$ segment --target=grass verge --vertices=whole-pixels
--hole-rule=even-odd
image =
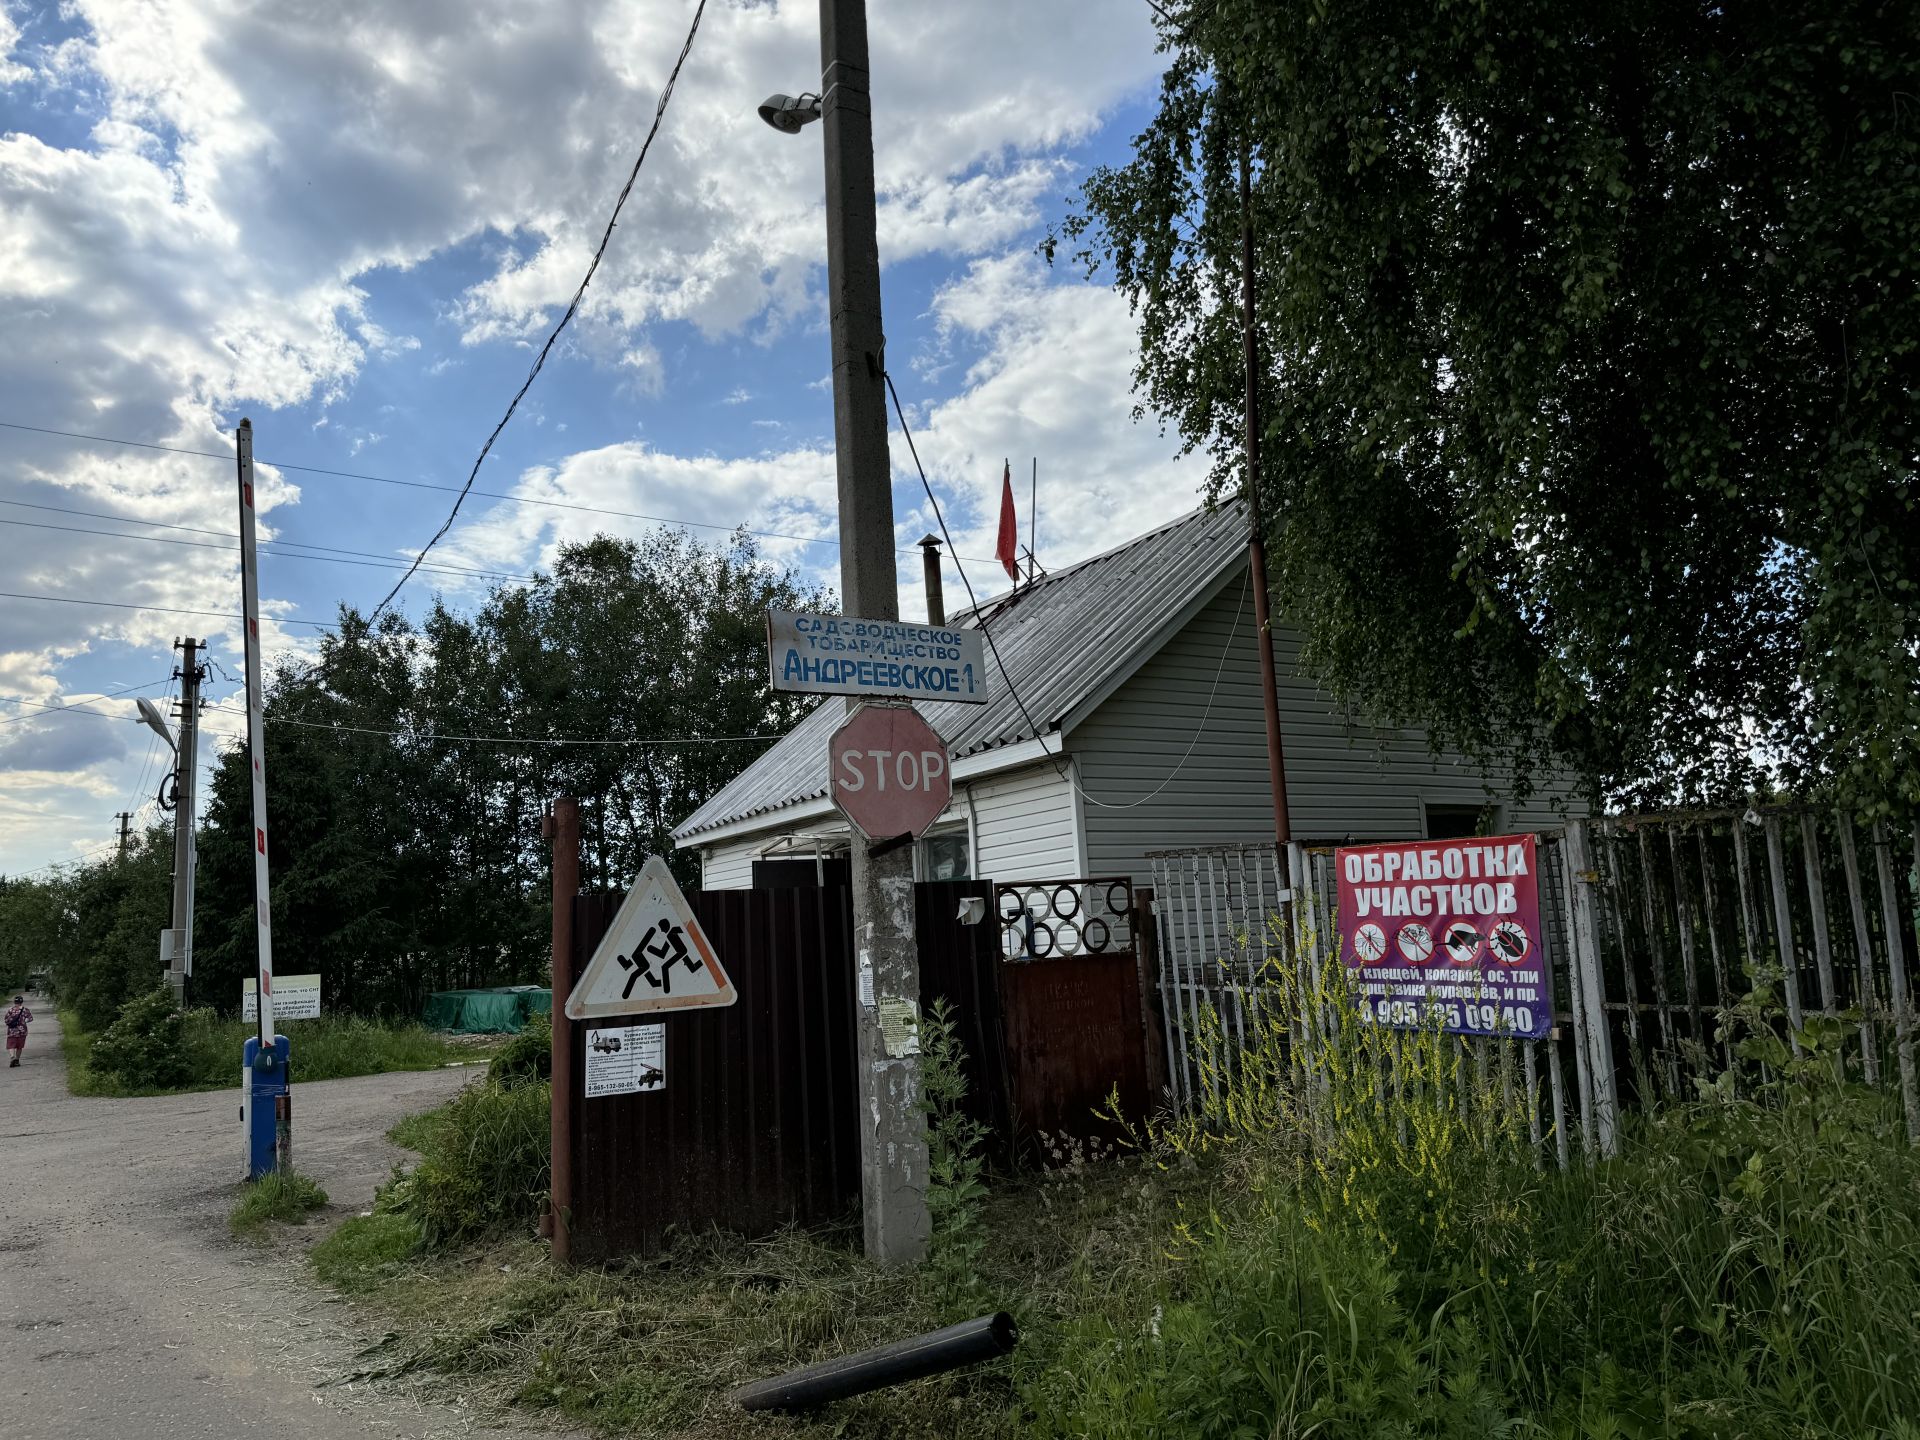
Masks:
[[[538,1412],[601,1432],[696,1437],[706,1440],[773,1433],[852,1440],[965,1435],[970,1440],[1001,1440],[1023,1432],[1020,1393],[1037,1351],[951,1375],[933,1377],[837,1403],[807,1417],[748,1416],[725,1398],[739,1384],[937,1328],[947,1322],[942,1287],[932,1270],[872,1265],[861,1256],[858,1227],[786,1232],[755,1242],[717,1234],[686,1235],[653,1260],[591,1269],[555,1270],[540,1240],[502,1237],[438,1253],[419,1245],[419,1231],[402,1215],[378,1213],[349,1220],[310,1254],[318,1278],[373,1305],[388,1336],[365,1362],[371,1376],[431,1373],[467,1399]],[[1171,1185],[1137,1166],[1087,1167],[1000,1188],[984,1207],[978,1308],[1009,1307],[1041,1345],[1075,1297],[1117,1282],[1118,1270],[1159,1243],[1177,1214]]]
[[[361,1018],[326,1016],[318,1019],[285,1021],[281,1030],[292,1040],[294,1083],[391,1072],[436,1069],[451,1063],[486,1060],[499,1046],[466,1038],[456,1041],[416,1024],[394,1024]],[[223,1089],[238,1086],[243,1043],[257,1032],[252,1023],[220,1018],[205,1010],[188,1011],[181,1023],[188,1077],[176,1086],[130,1085],[91,1066],[95,1036],[85,1032],[72,1010],[59,1011],[69,1092],[76,1095],[122,1097]]]
[[[300,1223],[309,1212],[323,1207],[329,1202],[326,1193],[316,1182],[301,1174],[289,1171],[272,1173],[256,1181],[247,1183],[229,1218],[230,1229],[237,1236],[257,1236],[269,1221],[290,1224]]]
[[[317,1273],[381,1311],[390,1335],[372,1359],[375,1372],[433,1372],[471,1398],[547,1412],[596,1430],[718,1439],[753,1434],[1219,1440],[1258,1436],[1475,1440],[1492,1435],[1619,1440],[1800,1440],[1868,1435],[1920,1440],[1920,1154],[1906,1143],[1897,1104],[1835,1072],[1844,1021],[1811,1019],[1792,1050],[1757,1005],[1722,1018],[1741,1055],[1737,1081],[1702,1079],[1695,1099],[1628,1119],[1621,1155],[1561,1172],[1541,1164],[1528,1132],[1524,1078],[1500,1060],[1478,1070],[1448,1036],[1322,1026],[1350,1001],[1340,992],[1278,996],[1203,1116],[1158,1128],[1132,1156],[1096,1161],[1071,1145],[1052,1147],[1055,1169],[1040,1178],[992,1182],[964,1232],[965,1287],[946,1268],[870,1266],[851,1227],[754,1241],[685,1234],[660,1257],[592,1270],[555,1271],[518,1201],[502,1219],[446,1228],[487,1185],[458,1173],[469,1153],[494,1177],[537,1169],[534,1137],[517,1129],[505,1092],[421,1131],[434,1186],[389,1186],[383,1210],[347,1225],[314,1253]],[[738,1413],[724,1397],[739,1383],[927,1330],[949,1319],[955,1293],[1021,1320],[1022,1347],[1011,1359],[771,1421]],[[451,1197],[435,1244],[421,1196]]]

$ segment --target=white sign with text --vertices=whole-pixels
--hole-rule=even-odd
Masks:
[[[987,702],[983,633],[979,629],[773,610],[767,613],[772,687],[782,692],[907,698],[918,701]]]

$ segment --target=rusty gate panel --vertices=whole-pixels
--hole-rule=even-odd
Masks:
[[[722,1229],[751,1236],[769,1233],[790,1222],[817,1223],[842,1218],[858,1205],[860,1174],[850,932],[845,890],[792,889],[768,891],[711,891],[688,897],[741,997],[731,1008],[663,1013],[666,1086],[658,1092],[584,1099],[586,1030],[649,1021],[646,1017],[573,1023],[576,1037],[568,1083],[574,1096],[572,1255],[578,1262],[657,1252],[670,1230]],[[574,973],[582,971],[622,901],[619,894],[585,894],[574,901]]]
[[[999,922],[1000,984],[1006,1049],[1012,1065],[1013,1130],[1023,1146],[1044,1134],[1112,1138],[1118,1127],[1098,1117],[1117,1090],[1122,1117],[1137,1123],[1150,1107],[1140,980],[1140,930],[1132,885],[1126,878],[1102,878],[1011,882],[995,885],[995,914]]]

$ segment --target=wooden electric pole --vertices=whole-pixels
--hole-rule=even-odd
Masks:
[[[844,614],[873,621],[899,618],[887,418],[865,0],[821,0],[821,108],[825,158],[828,282]],[[913,848],[899,846],[875,856],[855,832],[850,858],[856,975],[864,1239],[867,1256],[886,1261],[915,1261],[926,1253],[930,1227],[926,1203],[927,1147],[921,1100],[917,1034],[886,1040],[881,1015],[918,1012],[920,985],[914,933]]]

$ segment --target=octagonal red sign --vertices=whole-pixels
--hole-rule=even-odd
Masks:
[[[952,797],[951,767],[946,744],[913,708],[905,706],[861,705],[835,732],[829,745],[830,795],[836,807],[871,841],[921,835],[946,808]]]

